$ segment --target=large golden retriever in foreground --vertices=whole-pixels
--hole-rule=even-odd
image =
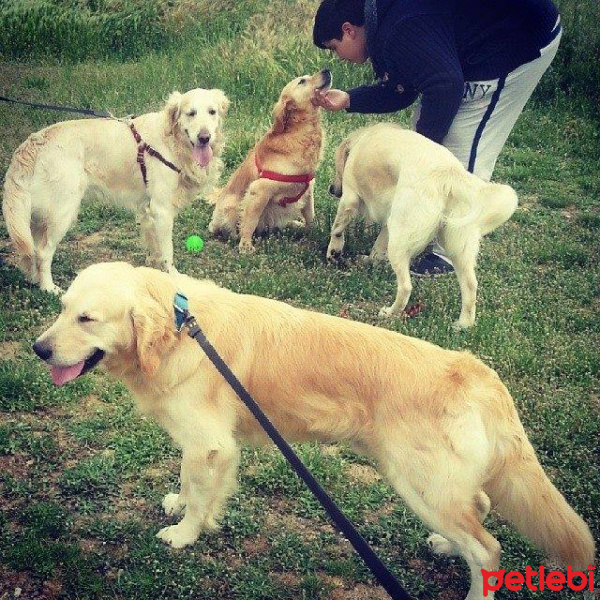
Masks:
[[[60,289],[53,282],[51,266],[56,248],[77,217],[80,205],[87,192],[137,212],[149,264],[167,270],[173,270],[172,230],[174,218],[178,211],[200,194],[211,190],[218,181],[223,165],[220,157],[223,145],[223,121],[229,102],[222,90],[198,88],[185,93],[173,92],[162,111],[143,114],[129,120],[105,119],[88,119],[60,122],[31,135],[15,152],[6,175],[2,210],[22,270],[33,283],[39,283],[42,290],[59,293]]]
[[[299,217],[303,218],[305,228],[309,229],[314,220],[313,178],[322,155],[324,136],[320,116],[321,109],[310,102],[315,89],[326,90],[331,86],[331,74],[327,69],[310,76],[297,77],[286,85],[282,91],[273,111],[274,121],[272,127],[254,147],[220,192],[214,194],[215,207],[208,231],[216,235],[236,236],[239,227],[240,251],[253,252],[252,236],[255,232],[259,234],[282,228]]]
[[[380,317],[401,313],[407,305],[412,290],[409,267],[411,258],[423,250],[436,236],[454,265],[461,292],[462,310],[454,328],[460,329],[473,326],[475,319],[477,283],[475,266],[481,238],[506,222],[517,208],[517,196],[511,186],[487,182],[468,172],[449,150],[419,134],[394,124],[382,123],[356,130],[337,149],[335,182],[329,190],[340,199],[326,256],[334,261],[341,254],[344,244],[344,230],[359,211],[381,226],[381,231],[367,259],[371,261],[389,259],[397,278],[397,294],[392,306],[381,308]]]
[[[234,293],[208,282],[123,263],[93,264],[78,275],[62,299],[63,309],[55,323],[35,341],[34,351],[50,365],[55,384],[64,384],[98,364],[127,385],[144,412],[153,416],[183,450],[180,493],[166,494],[162,505],[168,515],[184,514],[179,523],[162,529],[157,535],[176,549],[194,543],[201,532],[214,527],[236,485],[240,443],[265,443],[266,437],[259,425],[192,338],[175,330],[173,300],[177,290],[189,298],[190,310],[219,353],[287,440],[348,440],[376,461],[382,474],[435,534],[429,540],[436,552],[462,555],[471,570],[470,600],[483,598],[481,569],[498,570],[501,546],[482,524],[491,506],[559,562],[583,569],[594,560],[594,544],[588,528],[546,476],[525,433],[511,397],[496,373],[469,353],[445,350],[432,344],[369,325],[293,307],[274,300]]]

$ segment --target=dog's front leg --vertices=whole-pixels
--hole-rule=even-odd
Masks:
[[[341,255],[345,242],[344,233],[345,229],[357,213],[360,203],[360,199],[357,194],[350,190],[346,187],[341,198],[331,232],[330,240],[327,251],[327,260],[332,261],[336,261]]]
[[[142,242],[146,252],[146,265],[152,267],[160,267],[160,260],[161,258],[152,215],[150,213],[149,206],[145,206],[139,211],[136,219],[140,227]]]
[[[185,509],[185,515],[178,524],[161,529],[157,536],[175,548],[181,548],[195,542],[202,531],[211,530],[218,528],[217,521],[229,496],[233,493],[236,485],[239,460],[239,451],[233,439],[227,441],[221,440],[211,446],[184,449],[181,473],[182,478],[180,494],[167,494],[163,501],[163,508],[170,514],[180,513]]]
[[[309,231],[314,221],[315,214],[314,207],[314,182],[311,182],[308,189],[306,193],[306,202],[304,206],[301,210],[302,215],[304,219],[305,225],[304,223],[305,231]]]
[[[249,187],[242,202],[240,221],[240,235],[239,250],[242,252],[254,252],[255,249],[252,243],[252,238],[261,217],[272,196],[274,189],[273,182],[263,179],[255,180]]]
[[[165,207],[151,201],[148,211],[148,214],[156,243],[157,253],[159,260],[158,268],[168,272],[176,271],[173,264],[173,231],[174,211],[171,206]]]

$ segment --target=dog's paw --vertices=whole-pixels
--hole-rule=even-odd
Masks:
[[[455,554],[455,550],[453,544],[448,540],[439,534],[433,533],[428,537],[427,542],[431,549],[435,554],[440,555],[451,556]]]
[[[166,494],[162,502],[162,506],[167,516],[175,516],[179,515],[183,513],[185,509],[185,502],[180,501],[180,494],[170,493]]]
[[[203,524],[203,529],[206,531],[216,531],[220,529],[220,526],[216,516],[210,515],[208,515],[205,519],[204,523]]]
[[[239,249],[240,253],[251,254],[255,252],[256,251],[254,246],[253,245],[251,240],[246,240],[242,239],[239,244]]]
[[[392,306],[388,307],[382,307],[379,312],[379,317],[382,318],[389,318],[394,315],[394,311]]]
[[[328,249],[327,251],[326,258],[329,264],[338,264],[340,263],[342,254],[341,251],[332,249]]]
[[[43,286],[40,288],[41,290],[54,295],[57,296],[61,296],[64,292],[64,290],[55,284],[50,285],[52,286]]]
[[[182,548],[192,544],[198,539],[198,532],[194,529],[188,528],[183,521],[176,525],[166,527],[160,530],[156,535],[157,537],[176,549]]]
[[[471,327],[473,324],[472,322],[468,322],[464,320],[460,319],[456,321],[452,324],[452,326],[453,330],[457,332],[463,331]]]

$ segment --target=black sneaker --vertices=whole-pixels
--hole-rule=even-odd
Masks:
[[[417,257],[411,266],[410,269],[411,274],[418,276],[435,276],[447,274],[454,272],[454,267],[442,257],[434,253],[430,252]]]

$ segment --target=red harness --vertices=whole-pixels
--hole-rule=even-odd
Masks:
[[[172,163],[163,157],[158,151],[143,141],[139,133],[132,122],[131,122],[129,126],[133,134],[135,140],[138,145],[137,159],[142,175],[144,183],[147,187],[147,168],[145,162],[145,152],[156,158],[175,172],[179,173],[182,171]]]
[[[298,175],[288,175],[277,173],[272,171],[264,170],[259,166],[258,158],[255,153],[255,164],[258,170],[259,178],[263,178],[279,182],[292,183],[303,183],[304,186],[301,192],[297,195],[293,197],[285,197],[279,200],[278,204],[282,207],[285,207],[289,204],[297,202],[304,194],[308,190],[310,182],[314,179],[314,173],[310,173]]]

